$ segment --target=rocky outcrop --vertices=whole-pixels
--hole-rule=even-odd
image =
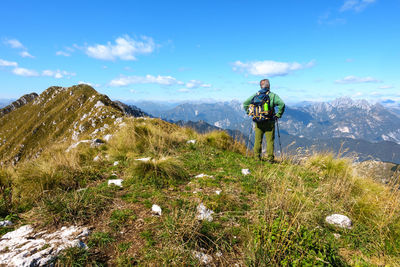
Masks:
[[[9,105],[2,109],[0,109],[0,118],[9,113],[25,105],[33,100],[37,97],[38,97],[38,94],[34,93],[30,93],[30,94],[23,95],[22,97],[17,100],[13,102]]]
[[[135,106],[131,105],[132,106],[129,106],[119,101],[113,101],[123,112],[124,114],[128,116],[139,117],[149,117],[150,115],[144,112]]]
[[[44,231],[37,233],[31,225],[24,225],[18,229],[2,236],[0,240],[0,266],[46,266],[63,250],[70,247],[81,247],[86,248],[86,246],[83,242],[83,239],[87,237],[89,233],[89,229],[73,226],[67,227],[63,227],[59,230],[51,233]]]

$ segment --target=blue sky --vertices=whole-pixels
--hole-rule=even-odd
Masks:
[[[219,1],[215,0],[191,1],[38,1],[3,0],[0,4],[0,98],[15,98],[33,91],[40,93],[51,85],[69,86],[80,83],[89,83],[101,93],[109,95],[112,99],[131,100],[161,100],[170,101],[212,99],[218,100],[245,99],[257,90],[259,79],[270,78],[271,90],[277,93],[288,103],[306,100],[331,100],[337,97],[347,96],[375,101],[389,99],[400,102],[400,15],[400,0],[351,0],[323,1],[319,0],[297,1]]]

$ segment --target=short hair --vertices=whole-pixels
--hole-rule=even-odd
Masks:
[[[265,88],[270,89],[270,83],[268,79],[264,79],[260,81],[260,86],[263,90]]]

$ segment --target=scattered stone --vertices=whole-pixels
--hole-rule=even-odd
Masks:
[[[218,251],[218,253],[217,251],[215,255],[217,256],[215,257],[222,257],[223,253],[222,255],[222,252]]]
[[[218,195],[220,195],[222,191],[221,190],[217,190],[214,192]]]
[[[78,142],[74,144],[73,144],[67,148],[66,152],[68,152],[77,147],[78,147],[79,144],[84,143],[89,143],[93,141],[91,140],[82,140]]]
[[[200,174],[194,177],[197,178],[204,178],[206,177],[211,178],[215,178],[212,176],[208,175],[201,173],[203,174]]]
[[[93,106],[96,108],[100,107],[105,106],[103,102],[101,101],[97,101],[97,103]]]
[[[92,160],[96,162],[101,160],[101,157],[98,155]]]
[[[121,187],[122,187],[122,185],[123,179],[110,179],[112,180],[108,180],[108,184],[109,186],[111,185],[115,185]]]
[[[199,251],[193,251],[193,256],[199,260],[201,264],[207,265],[211,264],[213,259],[212,256]]]
[[[153,204],[152,207],[152,213],[155,215],[161,216],[162,215],[162,211],[161,207],[155,204]]]
[[[14,224],[12,222],[8,220],[3,220],[5,221],[0,221],[0,227],[12,226]]]
[[[342,236],[340,234],[336,233],[333,234],[336,239],[338,239]]]
[[[245,176],[250,174],[250,170],[248,169],[242,169],[241,171],[244,176],[245,174]]]
[[[77,192],[81,192],[87,190],[89,188],[81,188],[77,190]]]
[[[87,237],[89,233],[88,229],[75,226],[63,227],[58,231],[51,233],[44,231],[35,234],[32,225],[25,225],[16,230],[3,235],[0,239],[0,266],[46,266],[63,250],[69,247],[79,247],[86,248],[86,245],[82,241],[83,238]]]
[[[198,211],[197,219],[200,220],[206,220],[210,222],[214,221],[213,220],[212,214],[215,213],[211,210],[206,208],[203,203],[200,203],[197,207],[197,213]]]
[[[103,140],[99,139],[94,139],[93,141],[92,139],[92,143],[91,146],[93,147],[97,147],[105,143]]]
[[[137,161],[147,162],[151,160],[151,157],[148,157],[144,158],[134,159]]]
[[[104,136],[103,137],[103,138],[106,142],[110,142],[109,141],[112,137],[114,135],[108,134]]]
[[[197,141],[193,139],[194,140],[189,140],[185,143],[190,144],[196,144]]]
[[[342,228],[351,229],[352,227],[352,221],[347,216],[339,214],[334,214],[327,217],[326,217],[325,221],[329,224],[331,224]]]
[[[117,166],[119,163],[119,161],[115,161],[113,164],[113,166]]]

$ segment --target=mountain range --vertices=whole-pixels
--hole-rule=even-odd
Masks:
[[[346,154],[357,154],[356,158],[360,160],[375,159],[400,163],[400,118],[390,109],[380,104],[372,104],[364,100],[355,101],[349,98],[339,98],[329,102],[308,102],[299,104],[295,106],[287,106],[284,117],[279,121],[283,146],[292,145],[287,149],[292,151],[316,149],[321,150],[330,150]],[[242,132],[246,140],[249,135],[253,141],[251,129],[252,122],[242,109],[242,104],[236,100],[231,102],[203,103],[184,103],[167,110],[152,110],[148,101],[144,107],[138,101],[134,104],[153,115],[167,120],[191,122],[202,121],[217,127]]]

